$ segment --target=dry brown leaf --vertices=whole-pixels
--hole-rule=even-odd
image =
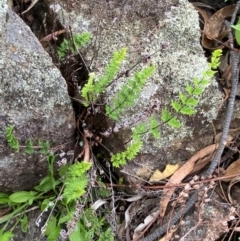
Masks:
[[[152,182],[160,181],[167,178],[173,174],[173,173],[179,169],[179,165],[177,163],[176,165],[172,165],[168,164],[163,172],[159,171],[158,169],[154,171],[154,172],[149,181]]]
[[[208,155],[209,155],[215,151],[218,148],[219,144],[214,144],[207,147],[206,147],[199,151],[192,157],[182,166],[173,174],[166,185],[165,184],[166,187],[163,191],[163,198],[160,202],[160,211],[161,209],[160,216],[163,218],[165,214],[166,209],[171,198],[176,188],[175,187],[169,188],[167,188],[170,185],[174,184],[178,184],[193,170],[194,164],[195,164],[197,160],[201,159]]]
[[[226,145],[229,145],[232,140],[236,138],[239,134],[240,132],[240,128],[236,128],[234,129],[229,129],[227,137],[227,141]],[[222,132],[218,133],[215,137],[215,143],[219,143],[222,135]]]
[[[240,159],[238,159],[238,160],[234,162],[227,168],[225,173],[223,177],[229,176],[231,175],[235,175],[239,174],[240,176]],[[234,178],[227,179],[227,177],[225,180],[225,177],[222,181],[228,182],[234,180],[232,179],[236,180],[238,179],[239,181],[239,177]]]
[[[191,174],[195,173],[199,171],[205,167],[211,160],[213,156],[214,153],[212,153],[212,154],[200,160],[195,164],[193,170],[189,173]]]
[[[236,5],[234,4],[222,8],[215,13],[215,14],[211,16],[205,24],[204,29],[205,34],[210,36],[213,38],[218,38],[219,34],[221,31],[224,21],[227,17],[231,17],[233,12],[234,12]]]
[[[240,181],[240,177],[238,177],[240,176],[236,177],[229,183],[228,190],[227,189],[228,198],[231,204],[235,204],[240,202],[240,190],[239,185],[235,185],[238,184]],[[239,179],[234,179],[237,178]]]
[[[231,17],[233,12],[235,8],[235,4],[233,4],[225,7],[219,10],[213,15],[210,18],[206,11],[197,7],[195,7],[197,11],[201,14],[203,18],[205,23],[204,25],[202,38],[202,42],[201,42],[203,47],[210,50],[214,50],[222,47],[222,45],[220,46],[216,46],[216,41],[218,40],[222,40],[228,33],[228,31],[223,30],[223,26],[224,21],[227,17]]]

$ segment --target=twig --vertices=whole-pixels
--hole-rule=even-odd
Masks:
[[[33,0],[29,7],[23,12],[20,14],[23,14],[29,11],[30,10],[32,10],[30,9],[34,7],[34,5],[39,1],[37,0]]]

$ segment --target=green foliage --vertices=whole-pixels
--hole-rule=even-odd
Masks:
[[[110,228],[106,229],[104,227],[106,223],[105,219],[101,217],[96,216],[93,210],[91,209],[87,209],[81,214],[79,222],[77,224],[77,229],[74,231],[72,233],[69,237],[70,241],[90,241],[94,240],[103,241],[114,241],[114,236],[111,229]]]
[[[84,32],[86,33],[76,34],[71,37],[73,38],[69,40],[65,39],[63,41],[59,47],[58,49],[58,53],[59,59],[61,59],[67,55],[67,53],[72,53],[76,50],[78,50],[82,47],[86,45],[89,41],[91,37],[91,34],[88,32]]]
[[[34,152],[32,140],[28,139],[30,140],[27,140],[25,152],[30,155],[32,155]]]
[[[145,84],[148,78],[153,74],[155,67],[153,66],[149,67],[145,67],[142,71],[136,72],[133,79],[129,79],[126,84],[123,85],[120,91],[118,91],[112,101],[111,105],[106,106],[106,113],[110,118],[114,120],[118,120],[121,113],[122,113],[129,107],[133,106],[135,101],[137,100],[141,92],[141,91]]]
[[[200,100],[201,96],[205,89],[210,83],[211,79],[214,75],[217,72],[211,69],[215,69],[219,66],[220,62],[220,58],[222,54],[222,50],[218,50],[214,51],[211,58],[211,62],[209,64],[209,68],[205,71],[203,73],[203,77],[202,79],[196,78],[193,79],[193,85],[187,84],[185,88],[185,93],[180,92],[179,95],[178,100],[172,100],[171,102],[171,106],[175,113],[173,114],[172,115],[170,110],[166,108],[162,111],[161,116],[161,120],[165,123],[174,128],[178,128],[182,125],[181,121],[177,118],[177,115],[189,115],[189,116],[193,115],[197,112],[196,108]]]
[[[140,150],[142,146],[142,141],[135,140],[127,147],[126,151],[119,153],[116,154],[111,156],[111,161],[114,167],[120,167],[122,165],[126,164],[126,162],[133,159],[137,154]]]
[[[178,116],[183,115],[189,116],[193,115],[197,112],[196,108],[200,100],[201,95],[209,84],[216,71],[213,71],[220,65],[220,58],[222,54],[222,50],[217,50],[212,53],[211,61],[207,70],[203,72],[203,79],[194,78],[192,84],[187,84],[184,93],[180,92],[177,100],[171,100],[171,109],[166,107],[161,111],[159,120],[151,114],[149,121],[149,124],[143,123],[138,124],[133,130],[132,134],[132,138],[133,142],[124,152],[113,155],[111,159],[113,166],[118,167],[122,165],[126,164],[126,161],[131,160],[135,157],[140,150],[142,145],[141,138],[142,134],[148,133],[152,134],[154,138],[160,138],[160,119],[162,122],[162,124],[166,124],[173,128],[179,128],[183,125]],[[130,80],[127,85],[123,85],[122,89],[117,93],[112,105],[106,107],[106,112],[109,117],[115,120],[118,120],[120,114],[128,107],[133,105],[131,101],[135,100],[137,96],[140,92],[146,80],[146,79],[150,77],[154,69],[153,66],[142,71],[143,75],[146,78],[141,78],[141,75],[138,71],[138,79]]]
[[[19,223],[23,232],[27,232],[28,226],[28,219],[25,210],[34,204],[39,206],[39,207],[43,213],[52,205],[51,203],[55,200],[56,205],[54,211],[50,216],[46,224],[45,234],[48,241],[56,241],[60,234],[61,229],[71,222],[79,222],[79,227],[81,227],[81,231],[85,230],[86,235],[84,237],[82,232],[78,233],[77,237],[82,235],[83,239],[75,239],[76,240],[92,240],[97,237],[99,238],[109,236],[109,241],[114,240],[111,230],[105,227],[106,223],[104,219],[95,215],[92,210],[84,207],[84,213],[79,220],[75,220],[74,214],[76,211],[76,204],[79,199],[85,192],[88,182],[88,177],[86,173],[91,167],[91,162],[78,162],[72,165],[68,164],[60,168],[58,175],[54,172],[54,165],[55,157],[53,153],[49,152],[50,146],[49,141],[43,141],[39,140],[37,148],[39,153],[46,155],[48,166],[48,173],[34,189],[30,191],[18,191],[11,194],[8,194],[0,192],[0,208],[9,206],[12,211],[0,219],[0,224],[5,224],[0,230],[0,240],[10,241],[13,236],[12,229],[7,231],[8,222],[12,219],[16,217],[16,224]],[[19,146],[18,141],[13,134],[13,127],[11,126],[6,129],[6,138],[8,138],[8,143],[14,147],[15,147],[17,142],[18,148],[14,148],[15,150],[19,150]],[[24,148],[27,154],[33,154],[34,150],[33,144],[31,140],[28,140]],[[68,233],[70,240],[74,240],[74,234]],[[60,199],[59,194],[60,190],[64,190]],[[61,177],[55,180],[55,176],[60,176]],[[86,222],[86,217],[89,222]]]
[[[235,29],[235,37],[238,44],[239,46],[240,44],[240,18],[239,16],[237,24],[235,25],[230,26],[234,29]]]
[[[63,193],[63,197],[66,198],[67,202],[68,203],[72,201],[75,201],[85,193],[85,187],[86,189],[88,183],[88,179],[86,175],[86,171],[90,169],[91,165],[91,163],[87,162],[79,162],[81,163],[76,163],[73,165],[69,167],[68,173],[66,179],[64,183],[65,184],[65,188]]]
[[[10,231],[3,233],[2,234],[0,230],[0,240],[3,241],[10,241],[13,236],[14,236]]]
[[[121,64],[125,58],[127,49],[123,48],[118,51],[115,52],[110,62],[106,68],[105,69],[105,74],[97,79],[99,80],[94,81],[95,76],[92,74],[90,74],[88,82],[84,85],[81,91],[81,95],[85,100],[83,105],[88,106],[91,102],[96,100],[98,96],[98,94],[103,93],[106,88],[110,83],[116,75],[119,69]]]
[[[5,134],[8,144],[14,151],[18,152],[19,150],[19,142],[13,133],[13,130],[14,126],[10,126],[6,128]]]
[[[38,144],[40,148],[39,153],[44,154],[42,155],[47,155],[49,152],[50,145],[49,141],[44,141],[46,142],[39,140]]]

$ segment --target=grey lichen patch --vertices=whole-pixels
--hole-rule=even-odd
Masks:
[[[26,108],[26,112],[40,111],[45,115],[49,115],[49,119],[54,106],[62,106],[69,105],[69,109],[71,107],[66,89],[66,84],[60,73],[52,63],[51,59],[44,51],[37,39],[33,36],[29,27],[25,26],[21,19],[15,16],[15,15],[10,9],[8,13],[9,17],[7,24],[7,39],[6,39],[8,51],[4,52],[5,61],[5,65],[1,72],[2,80],[1,87],[2,91],[1,96],[3,110],[9,111],[10,110],[22,110],[22,108]]]
[[[7,0],[2,0],[0,4],[0,20],[1,22],[5,22],[8,5],[7,4]],[[4,28],[1,24],[0,27],[0,35],[1,37],[3,30],[4,32]]]

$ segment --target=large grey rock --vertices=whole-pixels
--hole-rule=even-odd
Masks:
[[[30,156],[24,153],[24,147],[18,153],[14,153],[11,149],[7,147],[5,137],[5,130],[8,125],[15,125],[14,132],[20,142],[21,146],[25,145],[27,139],[31,138],[35,146],[39,140],[47,140],[51,143],[51,147],[56,147],[55,150],[66,149],[65,143],[71,141],[75,125],[73,113],[65,82],[58,69],[53,65],[52,61],[30,29],[14,12],[7,8],[6,1],[1,1],[0,8],[0,92],[0,144],[0,191],[6,191],[25,190],[30,189],[40,181],[46,173],[47,169],[47,161],[41,156],[38,153]]]

